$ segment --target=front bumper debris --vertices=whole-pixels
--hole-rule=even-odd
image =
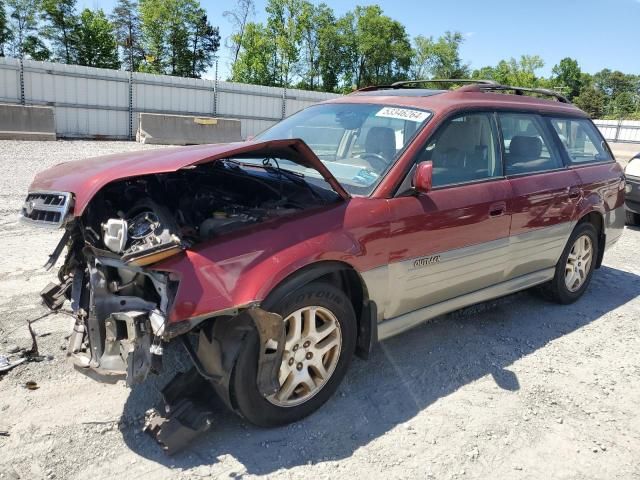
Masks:
[[[213,415],[206,402],[210,394],[210,385],[194,368],[187,372],[178,374],[162,391],[164,405],[147,412],[145,424],[143,430],[153,437],[168,455],[172,455],[180,451],[211,428],[213,421]]]

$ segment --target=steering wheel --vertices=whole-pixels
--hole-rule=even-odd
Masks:
[[[385,170],[389,163],[387,159],[381,155],[376,153],[369,152],[365,152],[358,157],[362,159],[367,160],[377,173],[381,173]]]

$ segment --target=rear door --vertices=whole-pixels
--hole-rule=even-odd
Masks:
[[[565,166],[557,139],[545,119],[533,113],[498,112],[497,116],[502,136],[505,171],[513,193],[509,206],[512,217],[510,233],[509,263],[505,272],[506,280],[554,267],[571,232],[573,213],[582,194],[579,177]]]
[[[504,280],[504,270],[508,252],[510,215],[506,205],[511,195],[510,183],[503,178],[498,136],[494,115],[490,112],[471,112],[457,115],[443,124],[427,143],[415,161],[432,161],[434,167],[433,190],[425,194],[401,196],[389,200],[391,215],[391,244],[389,264],[389,300],[385,308],[384,317],[391,318],[499,283]]]

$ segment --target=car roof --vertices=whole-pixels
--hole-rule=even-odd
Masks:
[[[382,87],[378,89],[369,89],[354,92],[348,95],[329,100],[322,103],[362,103],[412,107],[433,111],[437,115],[457,110],[476,109],[508,110],[585,117],[589,116],[571,103],[562,101],[545,99],[522,94],[495,93],[495,91],[463,88],[455,90],[437,90],[418,88],[388,88]]]

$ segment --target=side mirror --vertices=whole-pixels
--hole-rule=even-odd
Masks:
[[[428,193],[432,188],[433,165],[431,161],[423,161],[417,165],[413,176],[412,185],[415,191],[422,193]]]

